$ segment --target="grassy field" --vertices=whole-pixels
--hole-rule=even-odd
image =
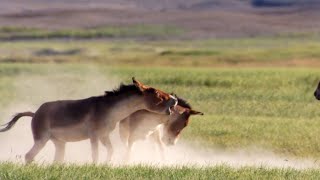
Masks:
[[[117,26],[110,26],[91,28],[85,28],[57,30],[51,30],[38,28],[16,27],[0,27],[0,40],[10,40],[33,39],[53,39],[62,38],[79,39],[102,38],[163,38],[169,36],[177,35],[183,33],[182,29],[173,26],[165,25],[143,25],[135,24],[137,25]]]
[[[106,89],[111,88],[107,82],[97,87],[84,87],[87,79],[94,78],[100,76],[110,80],[115,79],[129,83],[132,75],[146,83],[170,92],[174,92],[186,99],[197,109],[205,113],[204,117],[194,117],[189,127],[185,130],[182,140],[192,143],[197,142],[203,146],[221,148],[225,150],[231,150],[253,146],[270,149],[278,153],[302,157],[320,158],[319,143],[320,136],[318,132],[320,112],[318,109],[319,105],[312,95],[317,83],[320,71],[315,69],[282,69],[278,68],[240,69],[229,68],[225,69],[197,68],[146,68],[94,66],[94,70],[89,70],[88,65],[82,64],[75,65],[69,64],[64,65],[44,64],[1,64],[0,73],[0,94],[2,94],[1,109],[5,109],[6,103],[25,102],[39,105],[40,103],[57,97],[67,99],[100,94]],[[51,86],[58,87],[50,92],[38,90],[44,84],[36,84],[39,78],[50,82]],[[89,94],[93,89],[96,94]]]
[[[280,66],[284,67],[293,66],[298,66],[311,67],[320,65],[320,54],[319,35],[313,35],[293,34],[286,36],[281,36],[249,38],[229,39],[200,40],[160,41],[128,40],[83,40],[71,40],[73,39],[57,40],[3,41],[0,42],[0,62],[42,63],[53,62],[59,63],[66,62],[84,62],[89,63],[93,62],[111,65],[132,66],[176,66],[203,67],[248,66],[252,67],[267,66]]]
[[[304,179],[320,179],[320,172],[317,170],[303,170],[305,171],[290,169],[278,169],[258,167],[245,167],[238,169],[234,169],[227,166],[221,166],[201,168],[193,167],[167,167],[159,168],[141,165],[139,166],[125,166],[119,167],[101,166],[85,165],[81,166],[77,165],[41,165],[30,165],[26,166],[18,164],[6,163],[2,163],[0,166],[0,178],[3,179],[212,179],[212,178],[221,180],[228,179]]]
[[[67,40],[41,41],[24,41],[0,42],[0,114],[7,114],[7,108],[21,103],[38,106],[44,101],[59,99],[73,99],[102,94],[106,90],[116,87],[119,82],[129,83],[132,76],[148,84],[170,92],[174,92],[189,101],[195,109],[205,112],[205,116],[193,117],[189,126],[183,132],[181,141],[196,146],[229,152],[249,149],[255,147],[273,152],[280,155],[311,159],[315,161],[320,157],[319,131],[320,119],[319,102],[314,99],[313,93],[320,76],[320,71],[316,68],[320,61],[320,46],[316,38],[299,36],[289,40],[290,37],[241,39],[235,40],[222,39],[203,41],[148,42],[136,41],[71,41]],[[117,167],[85,165],[55,165],[49,166],[34,165],[28,166],[3,162],[0,166],[0,179],[70,179],[104,179],[109,178],[128,179],[147,179],[155,177],[159,179],[206,179],[214,177],[221,179],[319,179],[319,170],[274,169],[265,167],[254,167],[232,168],[227,165],[212,167],[166,167],[160,168],[144,166]],[[304,66],[304,68],[285,68],[289,66]],[[1,118],[0,123],[8,120]]]

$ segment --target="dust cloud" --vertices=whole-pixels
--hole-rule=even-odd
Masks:
[[[131,161],[128,163],[124,163],[125,148],[120,139],[117,127],[111,134],[111,140],[114,147],[114,155],[112,161],[108,163],[116,166],[126,164],[126,165],[143,164],[161,166],[183,166],[187,165],[198,166],[211,166],[224,164],[235,167],[250,166],[259,166],[303,169],[308,168],[315,168],[319,167],[318,163],[311,159],[296,159],[292,157],[279,156],[271,151],[263,150],[256,148],[229,152],[213,149],[206,149],[189,145],[180,141],[175,146],[165,147],[165,160],[160,158],[160,154],[154,143],[149,141],[140,141],[136,143],[133,148]],[[26,111],[35,111],[43,102],[61,99],[76,99],[83,98],[95,95],[103,94],[104,90],[109,90],[117,87],[119,80],[114,77],[105,77],[106,72],[100,73],[95,67],[88,67],[87,71],[78,77],[64,72],[58,72],[48,69],[50,76],[30,76],[26,79],[22,74],[16,81],[15,86],[17,99],[0,112],[5,112],[2,116],[1,123],[9,121],[15,113]],[[0,161],[23,162],[25,153],[32,147],[33,143],[32,135],[30,126],[31,122],[31,117],[22,117],[11,130],[0,134],[0,140],[1,144],[0,153]],[[67,143],[66,148],[65,163],[91,163],[91,150],[89,140]],[[54,147],[50,140],[36,157],[36,163],[52,163],[54,155]],[[100,143],[99,150],[99,163],[104,164],[106,159],[107,151]]]

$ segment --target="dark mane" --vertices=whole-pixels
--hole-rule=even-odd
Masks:
[[[142,95],[142,93],[139,88],[135,85],[134,84],[126,85],[121,83],[119,87],[120,88],[115,89],[111,91],[105,91],[105,95],[103,96],[108,97],[113,97],[118,96],[124,94],[128,94],[126,95],[133,94],[137,94]]]
[[[179,105],[185,108],[192,109],[191,105],[185,100],[177,96],[176,96],[178,100],[178,105]]]

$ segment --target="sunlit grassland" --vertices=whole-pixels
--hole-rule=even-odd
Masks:
[[[76,165],[28,165],[28,166],[10,163],[2,163],[0,166],[0,179],[213,179],[271,179],[320,179],[320,172],[314,169],[306,170],[282,169],[258,167],[245,167],[237,169],[226,166],[206,167],[201,167],[203,168],[189,166],[179,167],[161,167],[163,168],[148,166],[127,166],[115,167],[105,166],[83,165],[82,166]]]
[[[277,153],[299,157],[320,158],[320,148],[319,144],[320,136],[318,128],[320,124],[319,102],[314,99],[313,95],[320,73],[317,69],[304,69],[294,68],[290,69],[276,68],[260,68],[256,69],[246,68],[239,69],[233,68],[222,69],[202,68],[188,68],[158,67],[148,68],[94,65],[82,64],[0,64],[0,78],[1,110],[2,114],[8,103],[25,102],[39,104],[53,97],[46,96],[45,91],[37,96],[28,96],[29,91],[31,95],[34,90],[45,87],[29,84],[17,86],[16,82],[23,81],[32,82],[32,77],[42,78],[48,81],[52,86],[56,86],[63,90],[58,98],[77,98],[72,88],[80,90],[79,85],[84,88],[87,82],[83,80],[86,76],[93,79],[102,76],[106,79],[114,79],[128,83],[133,76],[145,83],[159,88],[169,92],[173,92],[188,100],[194,108],[205,113],[204,116],[192,117],[190,124],[184,131],[181,140],[210,148],[217,148],[225,150],[234,150],[255,147],[268,149]],[[84,93],[79,95],[97,95],[102,94],[105,89],[101,89],[98,94],[85,94],[94,88],[89,86],[83,89]],[[111,88],[108,84],[101,81],[103,87]],[[26,80],[31,77],[31,81]],[[21,92],[24,92],[22,97]]]
[[[320,53],[320,45],[318,36],[294,37],[278,36],[280,37],[266,37],[227,39],[199,40],[146,41],[140,40],[119,40],[113,39],[71,40],[73,39],[56,40],[4,41],[0,42],[0,62],[31,62],[35,63],[54,62],[96,62],[111,65],[123,65],[128,66],[132,65],[155,66],[199,66],[201,67],[208,66],[212,67],[221,66],[312,66],[319,65]]]
[[[162,38],[175,35],[183,34],[183,29],[170,25],[156,25],[134,24],[136,25],[108,26],[104,26],[88,28],[54,29],[37,28],[17,27],[0,27],[0,40],[10,40],[33,39],[46,39],[69,38],[83,39],[98,38],[158,38]]]
[[[319,135],[320,119],[319,102],[313,98],[313,92],[320,75],[320,70],[309,68],[255,68],[239,68],[169,67],[148,67],[112,66],[100,64],[90,64],[82,63],[62,64],[48,63],[42,64],[0,63],[0,114],[7,114],[6,108],[20,103],[39,105],[43,102],[53,98],[64,99],[82,98],[84,96],[98,95],[115,86],[108,84],[110,81],[130,83],[132,75],[141,81],[169,92],[174,92],[189,101],[195,109],[205,112],[204,116],[192,117],[188,127],[182,133],[181,142],[193,144],[199,147],[229,151],[241,149],[259,148],[274,152],[281,155],[287,155],[300,158],[307,157],[316,160],[320,157]],[[210,167],[176,166],[172,167],[132,166],[124,166],[114,167],[106,165],[26,165],[3,162],[0,165],[0,179],[213,179],[320,179],[319,170],[313,169],[303,170],[261,167],[248,167],[236,168],[224,165]],[[87,85],[88,81],[98,79],[99,87],[95,87],[91,84]],[[48,88],[38,85],[48,85],[58,88],[48,90]],[[1,123],[8,120],[1,118]],[[51,91],[60,91],[55,94]],[[96,91],[98,94],[89,94]],[[109,81],[100,81],[105,79]]]

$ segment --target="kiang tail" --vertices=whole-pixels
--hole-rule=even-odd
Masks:
[[[5,126],[4,128],[0,129],[0,132],[4,132],[10,130],[15,124],[19,119],[20,118],[25,116],[34,117],[34,114],[36,113],[30,112],[21,112],[23,113],[19,113],[15,115],[11,121],[3,125],[0,126]]]

